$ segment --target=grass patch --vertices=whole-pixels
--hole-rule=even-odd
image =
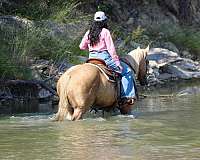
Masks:
[[[16,56],[13,52],[13,48],[8,48],[6,44],[2,41],[1,40],[0,57],[0,79],[30,79],[31,75],[31,70],[26,65],[22,63],[22,59],[17,55]]]

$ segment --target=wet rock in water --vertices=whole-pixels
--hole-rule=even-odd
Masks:
[[[54,100],[57,95],[55,90],[51,88],[52,87],[48,85],[41,81],[35,81],[37,80],[32,81],[16,80],[10,80],[8,81],[1,81],[0,84],[0,114],[5,114],[29,112],[36,112],[41,111],[40,107],[39,106],[40,103],[47,103],[47,102],[52,104]],[[53,108],[49,104],[50,107],[47,108]]]
[[[159,74],[157,78],[162,81],[168,79],[176,79],[176,76],[173,74],[165,73],[161,73],[163,74]]]
[[[50,100],[51,96],[52,98],[52,93],[50,91],[43,88],[39,90],[38,96],[40,100],[41,101],[45,101]]]
[[[172,64],[166,65],[166,71],[169,73],[176,75],[176,77],[181,79],[185,79],[200,78],[200,65],[197,63],[191,60],[187,59],[182,59],[182,61],[179,61],[174,64]]]
[[[150,68],[150,76],[149,80],[153,85],[156,81],[156,83],[159,83],[163,81],[166,81],[178,79],[187,79],[200,78],[200,66],[199,62],[196,62],[190,59],[185,58],[181,58],[178,54],[178,53],[167,50],[169,49],[157,48],[152,48],[149,53],[148,57]],[[153,80],[152,78],[153,76]]]
[[[170,65],[166,66],[167,68],[166,67],[167,72],[173,74],[177,77],[183,79],[190,79],[191,77],[190,73],[189,75],[188,72],[186,72],[176,65]]]
[[[177,93],[177,96],[184,96],[191,95],[200,94],[200,87],[199,86],[195,86],[193,87],[187,87],[186,89],[182,90]]]
[[[194,57],[194,55],[192,55],[189,53],[190,52],[185,50],[181,52],[181,55],[186,58],[191,59],[195,58]]]

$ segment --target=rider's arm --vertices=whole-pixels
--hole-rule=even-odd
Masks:
[[[109,30],[105,29],[104,28],[105,34],[105,38],[104,36],[106,45],[108,51],[110,54],[112,58],[115,62],[117,66],[120,66],[120,63],[119,58],[116,52],[114,44],[110,33]]]
[[[89,31],[87,31],[84,36],[79,46],[80,49],[83,50],[88,50],[88,46],[89,42],[88,37]]]

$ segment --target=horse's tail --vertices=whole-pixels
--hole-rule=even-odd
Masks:
[[[56,114],[55,121],[62,121],[66,118],[70,120],[71,120],[71,115],[69,111],[70,106],[71,106],[69,102],[68,95],[68,84],[70,79],[70,75],[63,75],[62,79],[59,80],[57,84],[57,90],[59,97],[58,112]]]

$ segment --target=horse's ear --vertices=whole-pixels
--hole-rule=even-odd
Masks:
[[[137,48],[138,49],[136,50],[141,49],[139,45]]]
[[[149,52],[150,46],[148,45],[145,50],[148,52]]]
[[[148,45],[145,50],[146,55],[146,57],[150,49],[150,46]]]

